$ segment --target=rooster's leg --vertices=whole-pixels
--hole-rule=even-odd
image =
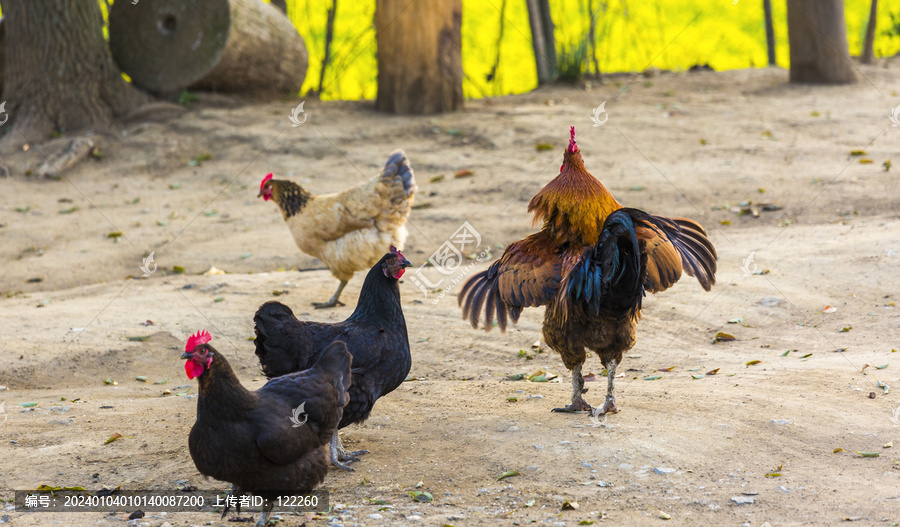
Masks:
[[[338,300],[344,288],[347,284],[347,281],[342,280],[339,285],[336,291],[329,301],[322,303],[311,303],[317,309],[329,308],[334,307],[339,305],[344,307],[344,304]]]
[[[274,506],[274,502],[272,500],[266,499],[263,504],[260,516],[255,526],[256,527],[264,527],[268,524],[269,516]]]
[[[608,376],[608,390],[605,403],[601,409],[595,415],[603,415],[609,413],[617,413],[619,411],[615,403],[614,390],[614,382],[616,371],[617,361],[611,360],[607,366]]]
[[[331,461],[333,465],[348,471],[352,471],[354,470],[343,462],[359,461],[358,456],[368,453],[368,451],[364,450],[349,452],[344,449],[338,431],[335,431],[330,444],[330,451]]]
[[[586,402],[582,396],[586,391],[584,388],[584,380],[581,373],[582,365],[577,365],[572,370],[572,383],[573,391],[571,404],[561,408],[554,408],[552,412],[566,412],[591,411],[592,407]]]

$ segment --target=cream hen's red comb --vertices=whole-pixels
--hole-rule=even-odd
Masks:
[[[209,332],[205,330],[202,330],[189,337],[185,349],[186,352],[192,352],[196,346],[210,342],[212,338]]]
[[[269,172],[263,179],[260,186],[260,190],[264,190],[263,189],[265,185],[269,180],[273,179],[273,174]]]

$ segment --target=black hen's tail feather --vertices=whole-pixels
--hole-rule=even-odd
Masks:
[[[351,369],[352,357],[346,345],[343,341],[334,341],[324,350],[313,368],[325,372],[331,372],[335,377],[335,387],[339,393],[338,406],[343,407],[348,403],[349,397],[348,391],[351,384]]]
[[[300,371],[306,369],[311,365],[313,357],[308,350],[303,350],[297,334],[299,323],[289,307],[277,301],[270,301],[265,303],[259,308],[254,317],[256,337],[255,342],[255,352],[259,359],[264,374],[269,378],[295,371]]]
[[[644,292],[642,279],[646,265],[646,256],[642,254],[633,221],[626,211],[616,211],[609,215],[605,221],[600,238],[595,246],[586,250],[578,263],[569,273],[563,285],[565,310],[572,306],[580,306],[589,317],[596,317],[603,311],[619,318],[634,317],[641,308]]]

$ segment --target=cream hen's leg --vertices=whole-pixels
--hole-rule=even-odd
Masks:
[[[362,450],[349,452],[344,449],[338,431],[336,430],[329,445],[331,461],[334,466],[349,471],[354,471],[354,469],[345,464],[344,462],[360,461],[359,460],[358,456],[368,453],[368,450]]]
[[[615,403],[614,390],[614,381],[616,373],[617,361],[615,360],[610,360],[607,367],[608,377],[608,389],[605,403],[602,408],[598,409],[595,413],[595,415],[603,415],[609,413],[618,413],[619,411]]]
[[[592,407],[586,402],[582,396],[587,390],[584,389],[584,380],[582,374],[582,365],[576,365],[572,370],[572,403],[563,408],[554,408],[552,412],[566,412],[591,411]]]
[[[339,305],[344,307],[344,304],[338,300],[343,290],[348,282],[343,280],[341,280],[339,285],[336,291],[329,301],[322,303],[317,303],[313,302],[312,305],[317,309],[329,308],[334,307]]]

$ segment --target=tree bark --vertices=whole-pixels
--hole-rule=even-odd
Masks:
[[[843,0],[787,0],[790,56],[790,81],[796,83],[844,84],[855,83],[856,79],[849,56]]]
[[[0,97],[2,97],[4,89],[3,81],[4,77],[5,51],[5,18],[0,16]],[[1,103],[3,99],[0,99]],[[1,116],[0,120],[2,120]]]
[[[870,14],[865,37],[863,52],[860,59],[862,64],[871,64],[874,59],[874,41],[877,19],[877,0],[871,0]]]
[[[773,66],[777,65],[776,58],[776,50],[774,29],[773,20],[771,0],[763,0],[764,14],[767,45],[768,65]]]
[[[107,127],[115,118],[128,114],[151,98],[125,82],[112,61],[103,38],[101,10],[96,0],[3,0],[3,6],[6,30],[6,65],[4,94],[10,119],[3,143],[40,142],[55,132],[65,132],[94,127]]]
[[[462,0],[436,0],[422,1],[396,0],[377,0],[375,18],[377,43],[378,87],[376,106],[379,110],[403,114],[430,114],[457,110],[463,107],[461,47]]]
[[[532,42],[539,86],[552,81],[556,78],[557,73],[555,48],[545,40],[546,35],[545,28],[540,0],[526,0],[532,36]]]

